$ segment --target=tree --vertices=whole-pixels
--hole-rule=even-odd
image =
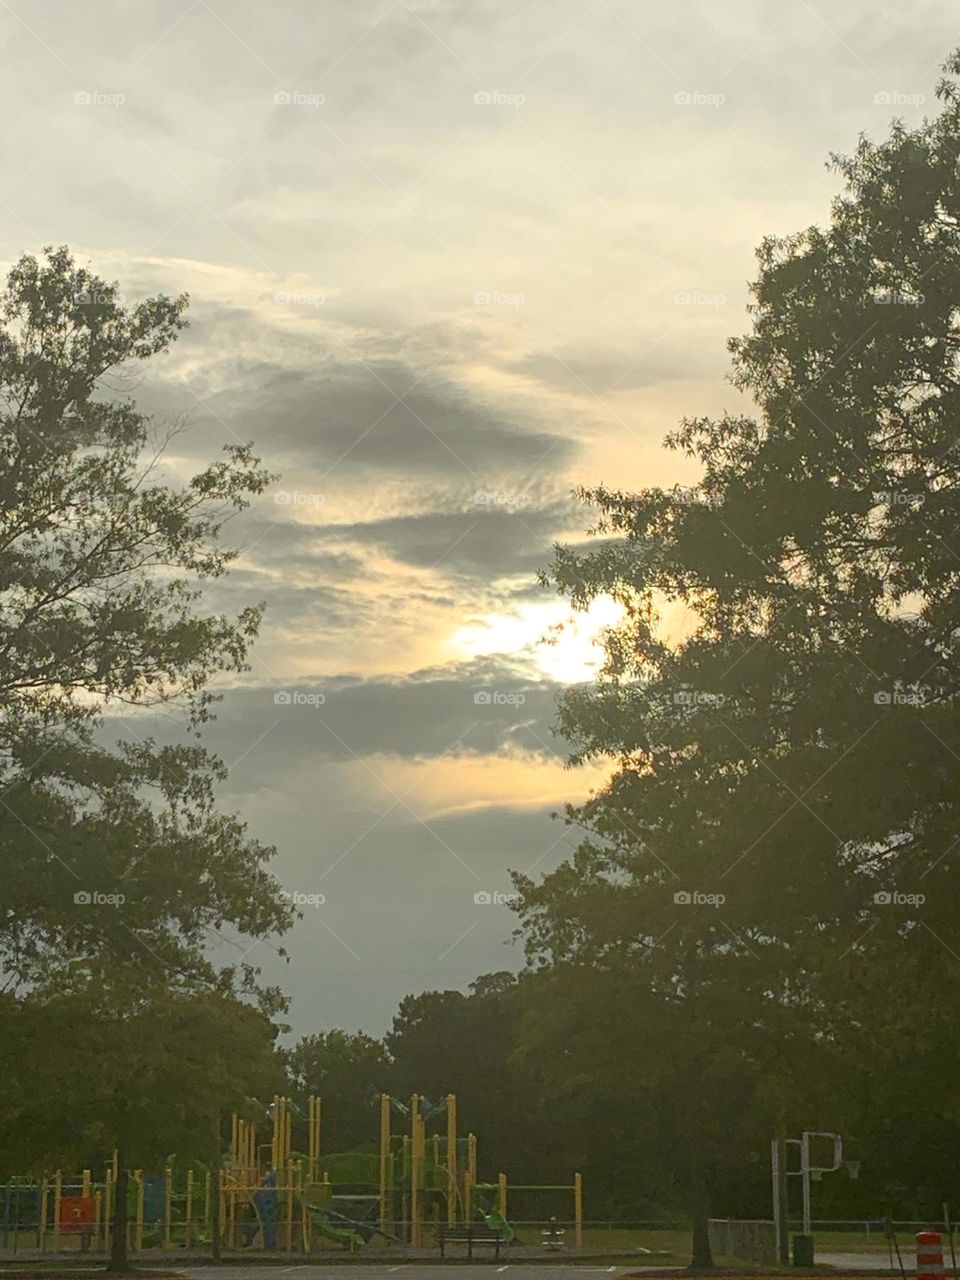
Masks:
[[[322,1104],[323,1150],[339,1152],[374,1147],[377,1141],[379,1108],[379,1094],[387,1090],[389,1068],[385,1049],[381,1042],[363,1033],[350,1033],[338,1029],[302,1037],[284,1057],[293,1094],[304,1104],[311,1094],[319,1096]]]
[[[764,1028],[767,1079],[790,1080],[788,1041],[841,1043],[853,1020],[863,1038],[874,1010],[859,1002],[855,971],[866,964],[891,974],[907,954],[925,975],[923,998],[941,1005],[958,967],[949,945],[958,877],[951,854],[958,837],[958,693],[960,460],[958,456],[960,251],[960,53],[947,63],[940,116],[911,131],[896,121],[884,143],[861,141],[853,157],[832,162],[847,184],[827,227],[761,245],[751,335],[731,343],[735,384],[755,400],[756,413],[686,421],[667,442],[702,464],[702,478],[692,489],[582,492],[599,511],[597,551],[559,548],[551,579],[578,609],[606,592],[623,606],[623,622],[607,634],[607,666],[596,689],[573,690],[563,699],[559,727],[576,745],[576,759],[610,756],[616,767],[608,786],[568,817],[587,832],[574,860],[537,884],[518,876],[531,959],[551,965],[594,963],[611,978],[626,965],[703,1030],[706,992],[712,1021]],[[664,602],[683,606],[689,625],[684,639],[669,639],[659,622]],[[780,1110],[803,1110],[805,1082],[795,1081]]]
[[[202,585],[222,575],[236,552],[222,545],[224,526],[270,479],[248,446],[227,446],[225,456],[181,483],[162,464],[164,445],[127,394],[132,364],[163,354],[183,327],[187,298],[154,297],[128,308],[114,286],[76,265],[66,248],[23,257],[12,269],[0,299],[0,800],[0,845],[5,873],[0,899],[0,960],[6,989],[21,998],[20,1013],[69,1026],[82,1009],[113,1049],[135,1029],[160,1072],[162,1046],[151,1029],[186,1029],[185,1011],[252,1027],[226,997],[249,992],[268,1014],[283,1006],[278,991],[258,989],[254,965],[218,966],[209,955],[209,939],[227,923],[254,940],[285,930],[292,916],[266,866],[274,850],[248,837],[241,822],[216,810],[213,787],[224,775],[223,765],[196,740],[164,748],[149,738],[103,745],[103,710],[181,701],[196,737],[211,711],[213,675],[242,670],[262,609],[252,605],[233,618],[206,609]],[[121,1071],[103,1105],[102,1128],[125,1153],[141,1146],[135,1077]],[[125,1266],[125,1231],[114,1230],[115,1267]],[[118,1227],[126,1204],[118,1194]]]
[[[129,398],[109,398],[106,378],[123,382],[130,363],[162,354],[183,326],[186,298],[154,297],[127,309],[115,288],[75,264],[65,248],[16,263],[0,298],[0,651],[0,839],[6,871],[0,904],[0,962],[10,987],[50,976],[51,967],[115,949],[125,930],[103,928],[110,912],[91,911],[82,894],[124,893],[129,953],[138,929],[141,956],[165,950],[164,963],[200,964],[198,944],[204,930],[232,919],[256,937],[282,927],[289,916],[263,866],[272,851],[246,838],[240,823],[216,814],[211,791],[223,768],[196,743],[162,749],[148,739],[105,750],[93,737],[104,705],[145,705],[183,697],[196,727],[210,714],[209,678],[218,671],[241,670],[262,609],[251,606],[235,619],[203,610],[201,584],[222,574],[235,553],[219,544],[223,526],[269,479],[247,446],[228,446],[225,457],[178,486],[160,475],[161,442],[151,446],[151,426]]]

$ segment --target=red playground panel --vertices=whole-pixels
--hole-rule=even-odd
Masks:
[[[60,1217],[59,1226],[61,1233],[77,1233],[92,1232],[95,1224],[96,1210],[95,1198],[91,1196],[63,1196],[60,1202]]]

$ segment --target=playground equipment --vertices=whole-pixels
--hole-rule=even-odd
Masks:
[[[481,1222],[507,1244],[518,1237],[508,1218],[508,1198],[512,1192],[561,1192],[570,1195],[576,1247],[582,1246],[583,1199],[580,1174],[563,1186],[510,1185],[504,1172],[493,1182],[478,1181],[477,1137],[458,1133],[456,1096],[451,1093],[436,1102],[415,1093],[407,1103],[383,1093],[379,1098],[379,1139],[369,1150],[326,1153],[321,1143],[322,1099],[311,1095],[304,1112],[293,1100],[279,1095],[261,1109],[260,1123],[235,1113],[231,1119],[229,1150],[218,1172],[199,1165],[182,1169],[173,1157],[160,1174],[131,1170],[128,1185],[128,1247],[134,1251],[199,1247],[212,1241],[216,1221],[223,1249],[306,1252],[330,1246],[356,1252],[372,1242],[421,1248],[436,1241],[440,1227],[453,1229]],[[57,1252],[67,1248],[109,1252],[118,1172],[115,1154],[97,1183],[88,1169],[76,1180],[58,1173],[37,1183],[17,1179],[1,1187],[4,1245]]]

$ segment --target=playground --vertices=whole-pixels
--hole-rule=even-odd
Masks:
[[[584,1250],[583,1180],[576,1172],[568,1184],[513,1185],[504,1171],[485,1181],[479,1175],[477,1135],[459,1133],[454,1093],[436,1101],[415,1094],[407,1103],[383,1093],[379,1098],[379,1130],[365,1150],[327,1153],[323,1147],[322,1099],[310,1095],[305,1111],[289,1098],[276,1096],[255,1115],[231,1115],[230,1147],[219,1167],[183,1166],[172,1155],[161,1170],[130,1169],[127,1184],[127,1246],[135,1256],[315,1255],[333,1250],[350,1256],[388,1254],[415,1256],[436,1252],[449,1258],[560,1253]],[[41,1178],[10,1178],[0,1189],[0,1248],[8,1259],[84,1254],[90,1259],[110,1255],[119,1174],[116,1153],[98,1178],[90,1168],[73,1175],[58,1169]],[[523,1228],[511,1221],[512,1205],[523,1205]]]

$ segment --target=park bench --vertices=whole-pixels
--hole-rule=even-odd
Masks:
[[[472,1258],[474,1244],[482,1244],[493,1245],[495,1250],[495,1259],[499,1261],[501,1241],[504,1235],[500,1229],[491,1228],[481,1224],[473,1224],[465,1226],[440,1226],[438,1230],[438,1240],[441,1257],[444,1257],[447,1243],[466,1243],[468,1260]]]

